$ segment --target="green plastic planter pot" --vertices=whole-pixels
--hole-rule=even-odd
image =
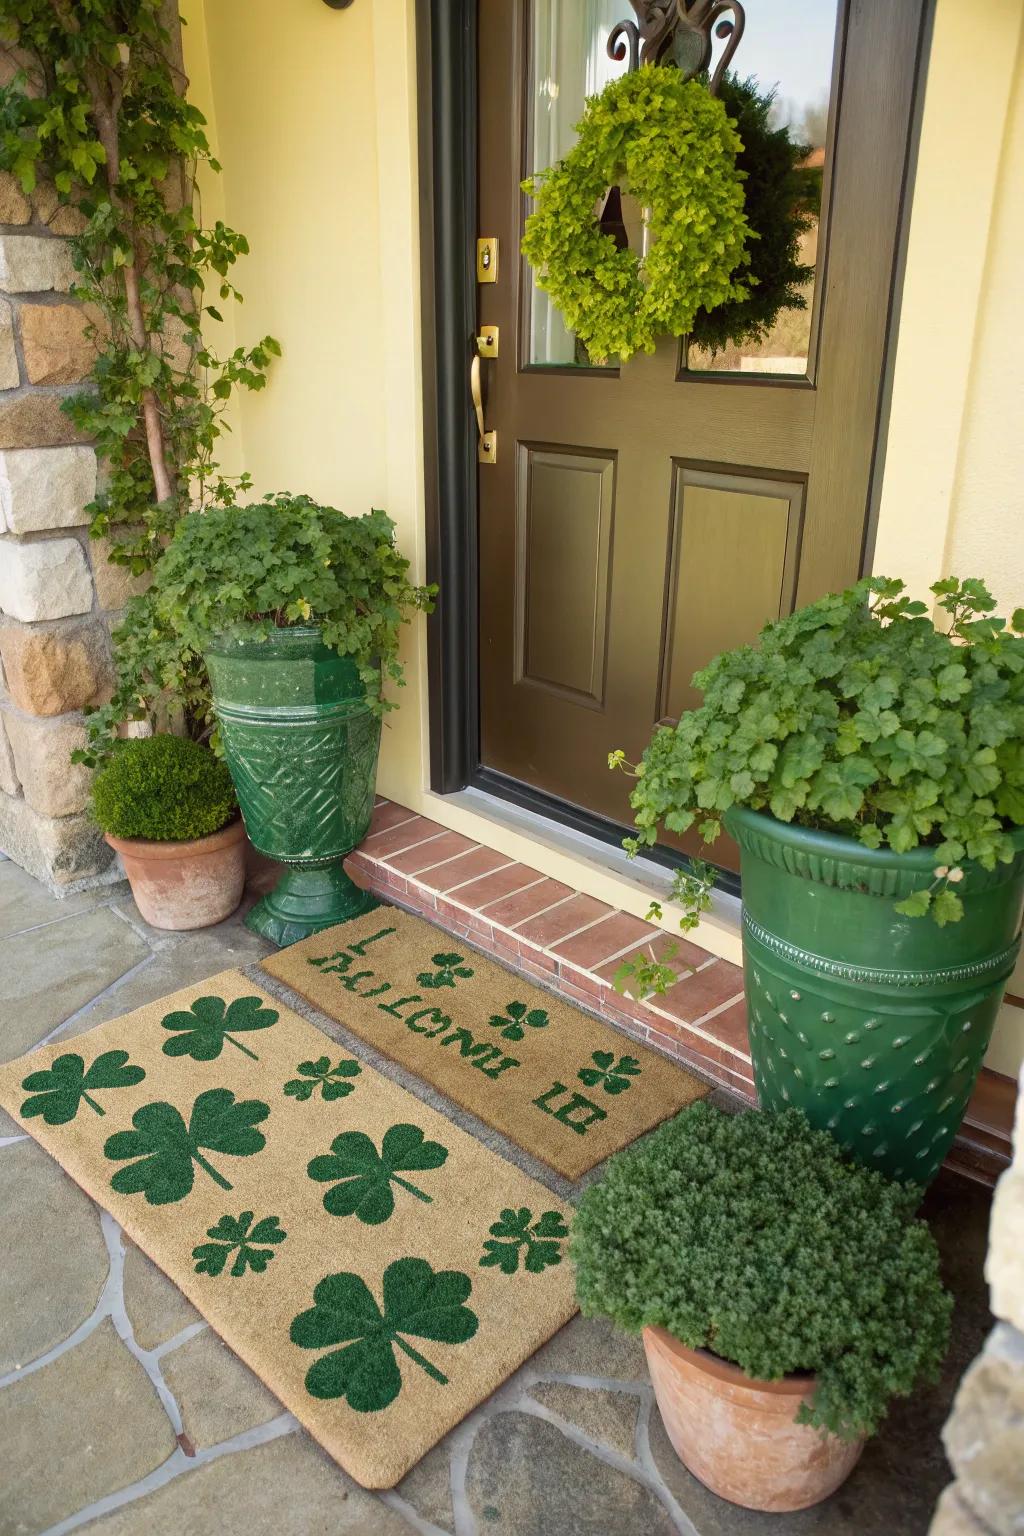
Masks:
[[[1016,858],[990,872],[967,860],[958,893],[964,898],[965,917],[940,929],[930,918],[907,918],[895,911],[894,903],[932,880],[934,850],[870,850],[850,838],[785,824],[765,813],[733,808],[724,819],[741,850],[744,965],[752,1060],[762,1108],[801,1107],[816,1126],[827,1128],[856,1159],[897,1179],[928,1183],[948,1153],[973,1089],[1018,951],[1024,890],[1024,828],[1015,833]]]
[[[248,916],[246,926],[280,945],[289,945],[313,933],[372,909],[378,901],[351,882],[340,861],[366,836],[372,815],[381,720],[370,708],[355,662],[324,646],[318,627],[274,630],[267,639],[224,640],[205,653],[224,750],[250,840],[260,853],[291,867]]]

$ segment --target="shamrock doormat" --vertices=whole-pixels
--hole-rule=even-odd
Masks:
[[[421,919],[388,907],[320,933],[263,960],[263,967],[333,1018],[564,1175],[573,1179],[709,1090],[705,1085],[660,1055],[633,1044],[616,1031],[492,962]]]
[[[350,1054],[235,971],[228,971],[68,1041],[47,1046],[0,1068],[0,1101],[178,1286],[224,1339],[349,1473],[367,1488],[392,1487],[436,1442],[546,1341],[577,1310],[567,1246],[569,1207],[436,1112]]]

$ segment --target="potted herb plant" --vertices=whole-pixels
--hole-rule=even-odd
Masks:
[[[949,628],[936,628],[924,603],[909,601],[901,582],[872,577],[765,627],[758,643],[721,654],[693,679],[705,697],[672,728],[658,729],[644,754],[631,800],[639,832],[630,849],[654,842],[660,825],[677,834],[693,826],[712,844],[724,824],[740,845],[745,979],[753,1066],[761,1105],[773,1109],[796,1103],[858,1158],[894,1177],[924,1183],[936,1174],[954,1138],[974,1085],[1019,948],[1024,871],[1024,609],[1005,622],[981,581],[948,579],[931,588]],[[685,873],[677,886],[690,923],[709,900],[708,886]]]
[[[121,856],[136,904],[143,918],[154,927],[172,930],[201,928],[221,921],[235,910],[242,898],[245,875],[245,834],[228,769],[208,748],[185,738],[162,734],[119,742],[92,782],[92,809],[109,845]]]
[[[383,681],[403,681],[397,657],[400,627],[416,608],[429,609],[432,589],[410,585],[407,561],[394,546],[394,524],[381,510],[354,518],[302,496],[279,494],[258,505],[214,507],[184,516],[156,567],[153,599],[157,613],[190,653],[202,656],[208,668],[220,738],[250,839],[258,851],[289,866],[279,883],[249,914],[246,925],[279,944],[287,944],[372,908],[376,900],[351,882],[340,861],[366,835],[372,811],[382,715],[392,706],[382,693]]]
[[[920,1191],[846,1161],[832,1137],[811,1127],[802,1112],[722,1114],[703,1102],[686,1109],[638,1147],[612,1158],[602,1179],[585,1192],[575,1215],[570,1244],[583,1314],[607,1316],[628,1332],[641,1332],[665,1431],[684,1464],[716,1494],[750,1508],[772,1512],[805,1508],[829,1496],[853,1469],[866,1437],[876,1432],[891,1400],[936,1377],[948,1343],[952,1299],[941,1286],[937,1248],[925,1222],[912,1219]]]

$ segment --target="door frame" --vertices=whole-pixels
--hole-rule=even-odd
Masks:
[[[443,795],[473,787],[604,842],[616,845],[632,829],[483,766],[480,760],[477,431],[468,385],[477,320],[475,249],[477,230],[477,0],[416,0],[421,290],[427,576],[440,587],[435,609],[427,624],[430,788]],[[861,571],[870,571],[881,490],[892,381],[928,56],[937,0],[925,0],[917,51],[886,325],[886,338],[873,449]],[[669,868],[687,864],[687,857],[659,845],[644,854]],[[723,871],[718,880],[723,889],[738,891],[738,877]]]

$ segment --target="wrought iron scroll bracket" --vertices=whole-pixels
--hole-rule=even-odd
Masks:
[[[745,23],[744,8],[740,0],[630,0],[637,19],[621,21],[610,32],[607,47],[608,56],[617,61],[627,60],[630,73],[645,64],[674,63],[688,79],[707,71],[711,62],[714,37],[726,43],[709,82],[710,94],[715,94],[741,40]]]

